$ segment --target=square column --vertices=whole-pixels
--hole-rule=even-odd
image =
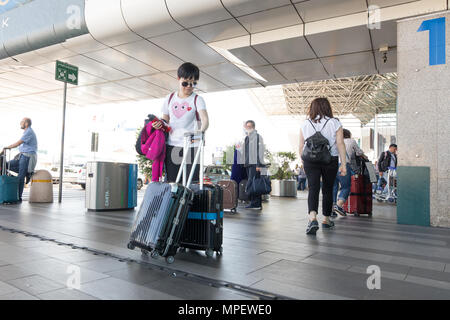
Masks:
[[[398,158],[398,189],[399,195],[397,212],[399,223],[407,224],[428,225],[439,227],[450,227],[450,71],[449,67],[450,59],[450,11],[403,20],[398,22],[398,106],[397,110],[398,120],[397,132],[399,153]]]

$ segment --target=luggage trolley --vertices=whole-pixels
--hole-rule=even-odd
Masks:
[[[381,194],[376,194],[375,198],[379,202],[386,202],[391,203],[393,204],[397,202],[397,175],[396,168],[392,167],[388,167],[388,174],[386,188],[385,187],[386,192],[382,192]]]

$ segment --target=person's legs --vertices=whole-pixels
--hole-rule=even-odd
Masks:
[[[320,177],[321,171],[320,167],[310,163],[304,162],[304,166],[305,172],[307,176],[309,186],[308,199],[308,214],[310,214],[310,220],[314,220],[318,210],[319,203],[320,181]]]
[[[256,195],[251,195],[250,198],[250,206],[249,204],[248,208],[262,208],[262,197],[261,195],[255,196]],[[254,177],[257,175],[256,166],[257,165],[250,165],[246,168],[247,172],[248,180],[249,182]]]
[[[335,204],[337,201],[337,197],[340,183],[339,174],[337,174],[333,187],[333,203]]]
[[[329,224],[330,220],[329,219],[331,215],[333,207],[333,188],[336,178],[338,170],[338,162],[336,158],[330,165],[324,166],[321,168],[322,182],[322,196],[323,194],[322,206],[323,214],[325,218],[323,223]]]
[[[187,172],[186,179],[188,179],[194,162],[196,153],[198,149],[199,148],[189,148],[189,153],[187,158],[188,160],[187,168]],[[198,165],[196,165],[192,181],[192,183],[198,183],[200,178],[199,179],[200,167],[200,157],[197,164]]]
[[[262,195],[257,195],[253,197],[253,205],[258,208],[261,208],[262,210]],[[255,168],[255,173],[257,178],[261,177],[260,176],[260,172],[256,172],[256,166]]]
[[[309,189],[308,192],[308,212],[309,220],[306,231],[306,234],[311,235],[315,235],[319,227],[317,220],[317,214],[319,202],[320,183],[320,179],[321,171],[320,166],[306,162],[304,162],[304,169],[307,176]]]
[[[345,202],[346,202],[350,194],[351,188],[351,180],[352,172],[349,164],[347,164],[347,172],[346,176],[340,176],[339,171],[336,178],[335,186],[338,182],[341,188],[341,189],[337,198],[337,202],[335,197],[335,203],[333,216],[337,213],[342,216],[346,216],[347,214],[343,207]],[[336,197],[337,195],[337,191],[336,189],[336,194],[333,195]]]
[[[341,185],[341,191],[340,191],[338,199],[337,204],[341,208],[345,202],[348,198],[350,194],[351,188],[351,176],[350,167],[347,163],[347,172],[346,176],[342,177],[343,176],[339,176],[339,181]]]
[[[377,185],[377,190],[381,190],[382,188],[382,186],[384,178],[387,174],[386,172],[381,173],[384,175],[382,177],[380,174],[379,179]]]
[[[27,157],[22,154],[20,157],[19,162],[19,170],[18,174],[19,182],[19,199],[22,200],[22,196],[24,187],[25,178],[27,174],[29,161],[29,157]]]
[[[300,178],[300,190],[303,191],[306,189],[306,178]]]
[[[170,146],[168,145],[166,149],[166,156],[165,160],[166,172],[166,181],[169,182],[175,182],[177,177],[180,166],[182,159],[182,148],[178,147]]]
[[[19,173],[19,160],[12,160],[8,162],[6,166],[6,170],[8,170],[8,167],[10,171],[17,173]]]
[[[339,173],[338,173],[335,180],[333,187],[333,207],[334,209],[331,215],[331,217],[337,217],[336,209],[337,195],[339,190],[340,182],[339,177]]]

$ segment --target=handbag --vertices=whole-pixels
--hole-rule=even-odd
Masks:
[[[254,176],[252,179],[248,180],[248,182],[246,188],[246,193],[250,195],[251,196],[256,196],[261,195],[270,194],[272,190],[271,185],[271,181],[269,177],[270,176]]]

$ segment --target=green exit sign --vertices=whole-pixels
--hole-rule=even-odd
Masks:
[[[59,61],[56,61],[56,67],[55,78],[56,80],[69,83],[69,84],[78,85],[78,67]]]

